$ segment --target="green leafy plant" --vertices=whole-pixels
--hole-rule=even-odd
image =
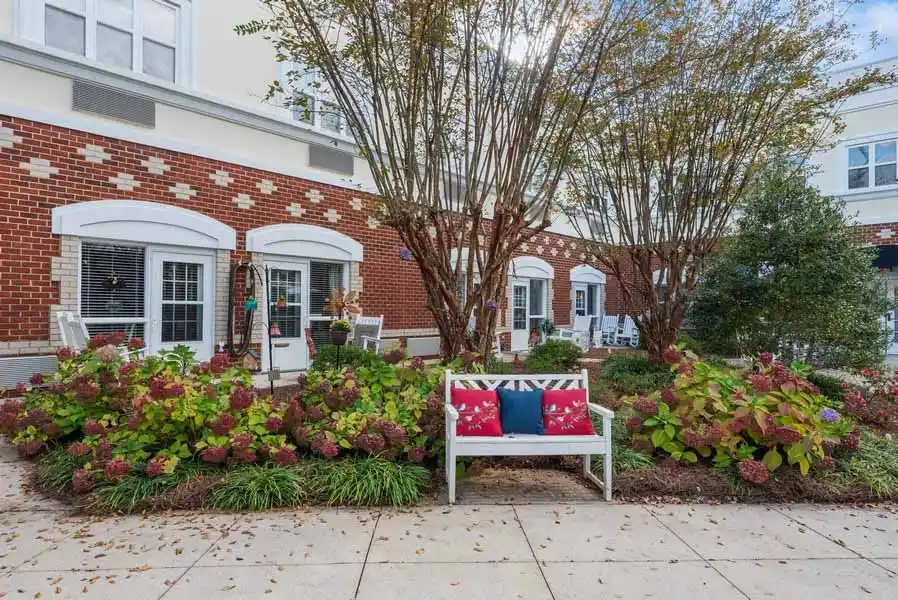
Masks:
[[[273,508],[299,506],[309,498],[309,492],[312,488],[307,470],[294,467],[246,465],[229,471],[223,480],[212,491],[207,504],[219,510],[238,511],[259,511]]]
[[[385,362],[376,352],[363,349],[353,345],[339,346],[325,344],[318,348],[316,356],[312,362],[311,369],[318,371],[342,367],[356,368],[361,367],[377,367]]]
[[[406,458],[415,461],[439,454],[443,441],[443,402],[440,396],[443,367],[427,367],[417,358],[407,368],[381,363],[368,367],[314,370],[299,379],[303,390],[291,401],[287,410],[288,422],[297,445],[331,459],[342,453],[360,453],[393,459]]]
[[[580,360],[583,355],[582,350],[572,342],[565,340],[548,339],[544,342],[532,348],[527,361],[527,371],[534,373],[566,373],[578,370],[580,366]]]
[[[695,463],[702,457],[721,467],[738,464],[740,475],[752,484],[766,481],[768,471],[774,471],[783,464],[794,465],[806,476],[814,465],[832,465],[832,450],[853,434],[854,424],[829,406],[824,398],[801,376],[807,371],[803,365],[797,364],[787,367],[766,355],[762,357],[756,373],[712,366],[672,348],[665,352],[678,375],[672,386],[649,395],[628,397],[622,400],[631,411],[627,423],[637,447],[663,453],[675,459]]]
[[[645,453],[638,451],[632,447],[629,433],[626,423],[626,416],[622,413],[616,413],[612,425],[612,466],[614,475],[650,467],[654,464],[652,457]],[[592,470],[597,476],[602,476],[604,468],[603,456],[592,456]],[[600,416],[593,415],[593,420],[596,431],[601,431],[602,423]]]
[[[352,327],[351,328],[351,323],[347,320],[341,319],[337,319],[332,321],[330,327],[330,331],[350,332]]]
[[[350,505],[354,506],[405,505],[412,504],[420,499],[430,482],[430,472],[420,465],[392,462],[375,457],[357,459],[346,459],[325,463],[314,471],[314,487],[319,497],[329,505]]]
[[[840,379],[814,371],[807,376],[808,381],[819,389],[819,393],[831,401],[841,405],[844,388]]]
[[[639,354],[620,353],[612,355],[604,359],[601,363],[600,379],[622,394],[632,394],[655,390],[668,386],[673,381],[674,377],[669,365],[651,363],[647,355]]]

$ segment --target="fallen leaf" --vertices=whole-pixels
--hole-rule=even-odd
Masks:
[[[130,572],[143,572],[151,570],[153,568],[149,565],[142,565],[137,567],[129,569]]]

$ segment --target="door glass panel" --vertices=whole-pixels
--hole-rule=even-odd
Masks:
[[[516,285],[513,289],[513,329],[520,330],[527,330],[527,287]]]
[[[203,264],[169,261],[164,261],[162,268],[163,279],[162,288],[161,342],[166,343],[175,343],[203,341]]]
[[[278,269],[271,269],[269,276],[269,318],[271,325],[278,324],[282,337],[289,338],[302,338],[302,271]]]

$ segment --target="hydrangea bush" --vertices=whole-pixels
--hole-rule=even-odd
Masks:
[[[285,415],[296,445],[332,459],[343,452],[353,452],[393,459],[404,458],[417,462],[440,453],[443,437],[442,367],[427,367],[421,359],[413,359],[408,366],[397,367],[384,363],[338,369],[313,370],[299,379],[302,389],[290,402]]]
[[[207,462],[252,462],[270,460],[284,464],[296,461],[295,447],[287,442],[284,423],[286,408],[274,405],[270,398],[258,396],[252,388],[252,378],[247,370],[230,366],[227,357],[220,354],[208,362],[196,363],[189,348],[181,347],[163,355],[128,361],[120,350],[126,336],[121,333],[93,337],[83,353],[65,347],[58,351],[59,369],[50,380],[36,374],[22,400],[8,401],[0,407],[0,433],[8,437],[24,457],[36,456],[50,441],[68,442],[68,453],[82,462],[82,468],[74,473],[73,488],[83,493],[101,478],[114,483],[138,468],[151,477],[173,472],[180,460],[196,455]],[[141,340],[130,340],[131,350],[142,347]]]
[[[864,390],[850,388],[849,383],[843,383],[843,399],[845,411],[864,423],[888,430],[898,430],[898,371],[888,374],[877,370],[867,369],[863,373],[868,385]]]
[[[804,378],[807,368],[797,363],[790,367],[774,361],[768,353],[761,356],[755,373],[713,365],[699,361],[695,355],[672,348],[665,352],[665,358],[676,375],[673,385],[648,395],[623,398],[622,402],[632,410],[627,422],[635,447],[652,453],[659,452],[676,460],[692,462],[707,458],[720,467],[737,464],[740,476],[748,482],[760,484],[767,480],[768,473],[785,464],[796,466],[806,476],[812,467],[823,469],[834,466],[832,455],[837,448],[849,451],[858,449],[859,432],[852,422],[830,406],[817,389]]]

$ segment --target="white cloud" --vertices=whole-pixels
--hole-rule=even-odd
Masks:
[[[858,35],[855,45],[858,56],[855,63],[865,63],[898,56],[898,0],[881,0],[859,4],[851,9],[846,16],[848,22],[853,26],[853,31]],[[870,35],[876,31],[882,43],[875,48],[871,48]]]

